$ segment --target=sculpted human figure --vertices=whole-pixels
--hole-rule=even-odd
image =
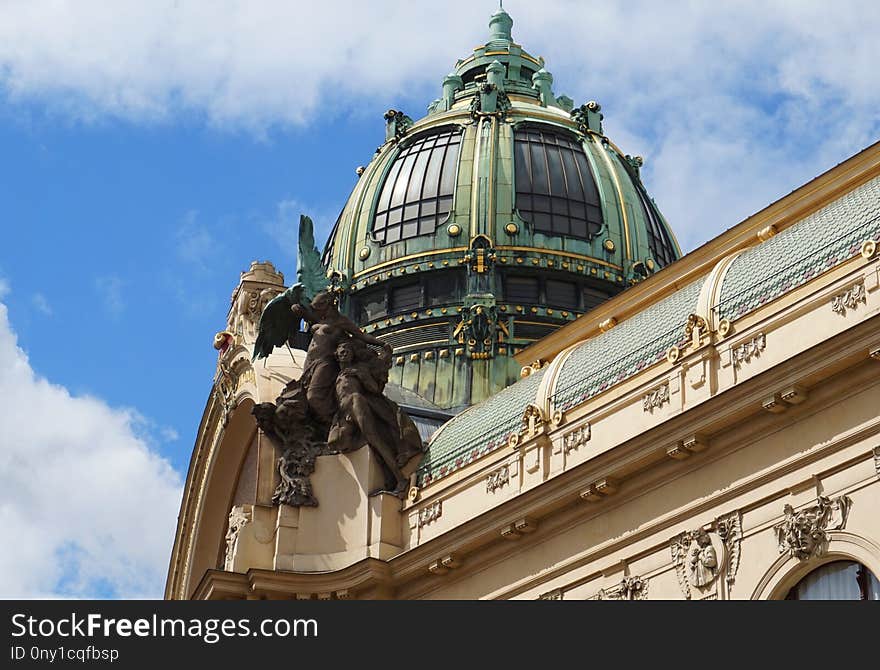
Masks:
[[[335,353],[340,369],[335,383],[338,411],[329,435],[328,444],[333,450],[346,451],[357,448],[365,442],[373,448],[380,457],[392,481],[386,482],[386,487],[398,496],[408,488],[408,480],[401,469],[412,457],[421,452],[421,440],[411,420],[402,413],[396,405],[382,394],[391,362],[387,353],[377,354],[358,341],[349,340],[339,343]]]
[[[339,313],[333,292],[321,291],[308,304],[304,303],[304,286],[297,283],[269,302],[263,312],[253,354],[254,360],[270,356],[275,348],[296,337],[302,319],[309,324],[311,338],[300,378],[289,382],[274,403],[260,403],[253,411],[259,427],[283,452],[279,462],[280,483],[272,500],[298,506],[317,504],[309,481],[318,455],[348,452],[368,444],[380,458],[386,473],[384,489],[402,495],[408,488],[408,479],[402,470],[414,457],[422,454],[422,440],[415,425],[406,413],[383,394],[391,364],[392,346],[365,333],[350,319]],[[380,348],[379,353],[367,345]]]
[[[320,292],[315,296],[310,305],[294,304],[291,309],[295,316],[306,320],[309,324],[312,337],[308,350],[300,383],[306,390],[307,401],[312,412],[319,420],[326,424],[330,423],[336,410],[336,403],[334,391],[339,368],[335,353],[338,345],[352,338],[364,343],[383,347],[390,356],[391,349],[390,345],[364,332],[348,318],[338,312],[332,293]]]
[[[695,537],[696,545],[692,547],[689,559],[689,574],[691,583],[698,587],[707,586],[714,580],[718,564],[716,552],[709,536],[704,530],[700,530]]]

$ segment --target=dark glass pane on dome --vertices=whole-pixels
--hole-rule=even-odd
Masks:
[[[416,158],[412,173],[413,178],[410,179],[409,186],[406,195],[406,202],[416,202],[420,199],[423,182],[423,178],[426,172],[429,155],[433,152],[421,151]]]
[[[385,291],[381,290],[375,291],[365,292],[358,295],[355,301],[356,305],[356,312],[359,323],[365,323],[385,316],[387,312],[385,302]]]
[[[461,138],[460,130],[447,130],[420,137],[400,151],[387,175],[379,196],[373,226],[373,234],[378,241],[385,244],[433,232],[437,225],[443,221],[451,209]]]
[[[598,234],[602,226],[601,206],[597,187],[582,147],[578,142],[563,131],[547,127],[532,126],[515,131],[514,155],[516,188],[516,207],[520,217],[533,225],[535,231],[590,240]]]
[[[441,219],[451,211],[452,200],[452,196],[451,195],[447,196],[442,196],[437,199],[437,204],[438,214],[441,215]]]
[[[429,275],[425,284],[426,288],[426,304],[431,306],[447,304],[460,301],[463,293],[462,281],[463,275],[456,271],[443,271],[441,272],[434,272]]]
[[[608,294],[600,290],[585,286],[583,289],[584,310],[588,310],[602,303],[609,297]]]
[[[445,153],[440,184],[440,190],[441,194],[452,194],[454,186],[456,173],[458,153],[458,144],[447,146]],[[436,147],[435,151],[440,149]]]
[[[410,311],[418,310],[421,306],[421,283],[414,283],[408,285],[395,287],[391,289],[390,300],[390,312],[394,314]]]
[[[426,169],[423,192],[423,197],[428,198],[433,198],[437,195],[440,178],[441,169],[444,155],[443,151],[432,151],[429,162]]]
[[[532,191],[536,193],[550,194],[545,147],[537,142],[530,145],[530,156],[532,176]]]
[[[547,147],[547,154],[550,179],[550,189],[552,193],[557,194],[566,193],[567,187],[565,181],[560,153],[560,149],[553,147]]]
[[[583,207],[584,195],[583,188],[578,168],[576,164],[573,152],[569,151],[561,151],[565,172],[567,191],[572,199],[573,204],[580,200],[579,206]]]
[[[516,142],[514,147],[515,161],[515,178],[517,184],[531,184],[528,154],[528,142]]]
[[[402,230],[402,238],[404,239],[417,236],[418,234],[418,221],[407,221],[403,223]]]
[[[588,229],[586,220],[576,218],[572,218],[570,221],[571,236],[575,237],[584,238],[588,237]]]
[[[507,276],[505,284],[505,300],[512,303],[523,303],[534,304],[539,302],[539,286],[537,278],[527,277]]]
[[[548,279],[546,282],[546,302],[550,305],[567,308],[574,309],[578,308],[578,287],[575,283]]]

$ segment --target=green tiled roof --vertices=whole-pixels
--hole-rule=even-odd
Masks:
[[[715,309],[719,311],[718,318],[736,319],[769,301],[805,283],[819,274],[858,254],[862,241],[880,236],[880,176],[855,189],[768,240],[746,251],[734,260],[724,280],[720,303]]]
[[[684,328],[688,315],[694,312],[704,278],[700,279],[628,319],[602,335],[586,340],[569,354],[561,368],[554,392],[553,403],[555,408],[565,410],[582,402],[663,359],[668,349],[675,344],[683,343],[686,338]]]
[[[880,238],[880,181],[878,177],[855,189],[770,239],[744,252],[734,260],[724,280],[719,306],[719,318],[736,319],[859,253],[862,240]],[[701,288],[705,281],[703,277],[602,334],[585,341],[571,351],[562,365],[552,397],[554,409],[569,409],[660,361],[671,346],[686,344],[685,325],[688,315],[695,312]],[[528,377],[454,418],[437,434],[419,471],[420,486],[439,479],[480,456],[504,445],[509,434],[517,430],[526,405],[534,401],[544,370]]]
[[[537,389],[546,370],[542,369],[504,389],[481,403],[470,408],[449,421],[434,437],[428,448],[428,452],[418,471],[418,484],[424,485],[442,477],[483,455],[506,444],[508,436],[512,433],[518,431],[525,407],[535,401]]]

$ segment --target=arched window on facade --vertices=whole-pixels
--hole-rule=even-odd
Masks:
[[[787,594],[786,600],[880,600],[880,582],[872,572],[862,564],[854,561],[841,560],[828,563],[812,571],[798,582]]]

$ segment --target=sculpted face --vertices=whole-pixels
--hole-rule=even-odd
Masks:
[[[341,343],[336,350],[336,356],[340,363],[347,364],[354,360],[354,347],[349,343]]]
[[[323,315],[332,307],[333,303],[332,297],[327,293],[322,292],[315,296],[311,304],[313,310],[315,310],[318,314]]]

